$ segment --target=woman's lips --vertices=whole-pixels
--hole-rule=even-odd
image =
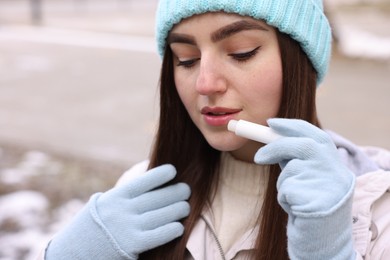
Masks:
[[[237,109],[221,107],[204,107],[201,111],[202,114],[206,123],[211,126],[220,126],[227,125],[227,124],[230,120],[234,119],[236,115],[240,112],[241,112],[241,109]]]

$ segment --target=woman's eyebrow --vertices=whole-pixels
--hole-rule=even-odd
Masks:
[[[242,31],[247,30],[254,30],[269,31],[266,27],[254,22],[244,20],[236,22],[235,22],[219,29],[211,34],[211,39],[213,42],[217,42],[222,40]]]
[[[194,37],[189,35],[176,33],[170,33],[168,37],[167,42],[168,45],[174,43],[181,43],[193,45],[196,45],[196,41]]]
[[[244,20],[232,23],[217,30],[211,34],[211,39],[213,42],[217,42],[227,38],[233,35],[242,31],[249,30],[253,30],[270,31],[266,27],[261,25],[257,23]],[[174,43],[181,43],[193,45],[196,45],[196,41],[194,37],[186,34],[176,33],[171,32],[168,37],[167,42],[168,45]]]

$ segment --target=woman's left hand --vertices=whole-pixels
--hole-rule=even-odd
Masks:
[[[306,121],[294,119],[275,119],[268,120],[269,126],[283,137],[259,149],[255,156],[255,162],[259,164],[279,164],[282,170],[277,183],[278,195],[278,201],[281,206],[288,214],[289,218],[287,230],[289,255],[291,259],[355,259],[355,253],[353,249],[351,208],[355,179],[354,174],[340,161],[336,147],[328,134]]]

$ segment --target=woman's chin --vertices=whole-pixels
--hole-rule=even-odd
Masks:
[[[206,139],[211,147],[219,151],[224,152],[230,152],[236,159],[249,162],[253,162],[254,155],[264,144],[253,141],[237,136],[234,136],[229,138],[223,139]]]
[[[210,146],[217,150],[221,151],[222,152],[227,152],[234,151],[238,150],[243,147],[248,143],[248,140],[247,139],[235,136],[231,138],[222,139],[218,140],[214,139],[206,139]]]

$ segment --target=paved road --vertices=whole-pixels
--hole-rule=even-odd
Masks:
[[[0,29],[0,145],[7,144],[48,151],[89,159],[114,162],[127,166],[146,157],[152,141],[158,106],[156,89],[160,61],[154,50],[153,30],[151,26],[152,12],[150,8],[145,14],[132,14],[127,22],[118,22],[115,27],[111,24],[111,31],[105,29],[95,32],[90,26],[96,26],[96,22],[86,23],[75,32],[73,24],[66,23],[59,16],[50,18],[55,27],[43,28],[5,23]],[[324,84],[319,90],[318,100],[319,112],[323,125],[344,135],[361,145],[377,145],[390,149],[390,87],[390,65],[388,61],[377,62],[343,58],[336,55],[332,61],[330,73]],[[138,23],[138,17],[149,17],[145,23]],[[131,34],[123,34],[122,30],[129,30]],[[100,24],[104,23],[99,16]]]
[[[0,123],[0,142],[51,150],[56,152],[95,159],[110,160],[118,160],[122,162],[133,162],[145,157],[152,137],[156,104],[156,87],[158,79],[159,59],[156,54],[114,49],[89,48],[65,45],[36,43],[12,40],[0,40],[0,47]]]

